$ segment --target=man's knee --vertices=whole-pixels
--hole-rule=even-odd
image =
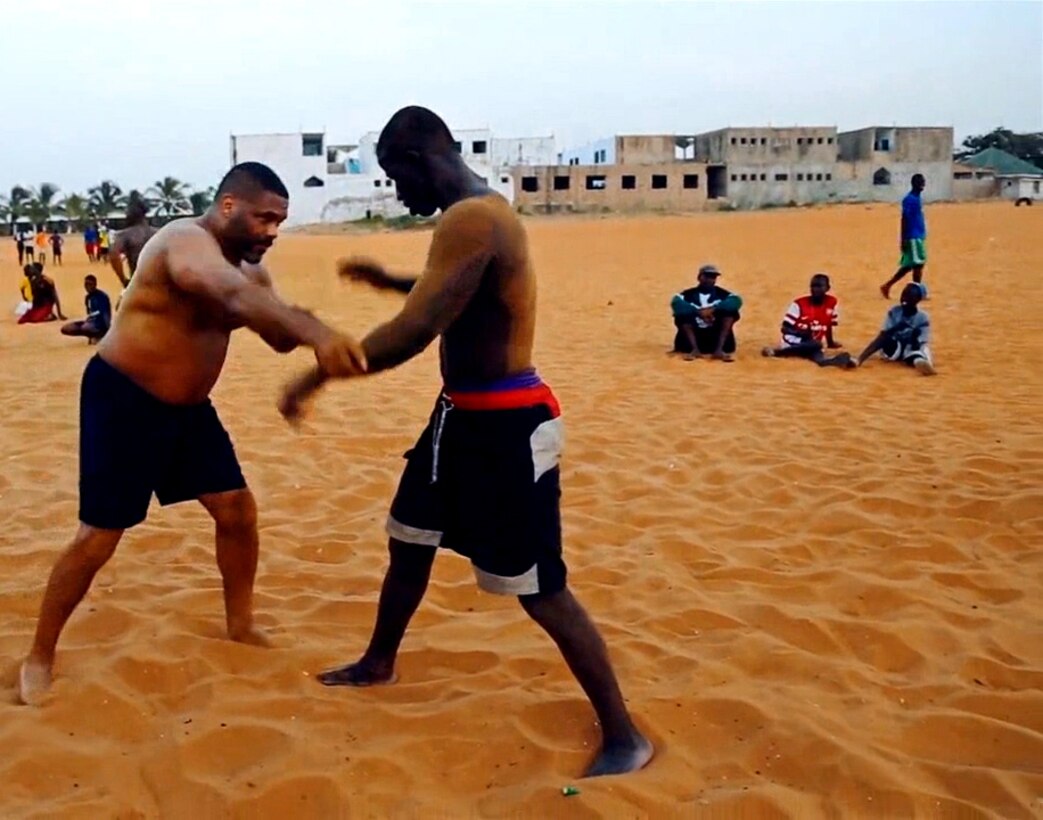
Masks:
[[[241,490],[214,494],[202,497],[200,501],[211,515],[219,529],[231,532],[242,533],[251,533],[257,529],[257,509],[255,500],[251,491],[245,488]]]
[[[524,610],[530,617],[539,622],[572,605],[575,601],[569,589],[565,588],[547,593],[538,593],[518,596],[519,602]]]
[[[68,552],[90,564],[100,567],[111,558],[123,534],[123,530],[102,529],[81,523]]]
[[[391,538],[389,542],[390,567],[388,572],[393,572],[396,577],[406,580],[427,582],[436,554],[437,548],[433,546],[407,543]]]

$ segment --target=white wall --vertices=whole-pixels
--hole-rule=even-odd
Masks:
[[[1043,177],[999,177],[999,184],[1000,196],[1005,199],[1014,200],[1021,198],[1027,198],[1035,201],[1043,199]]]
[[[577,165],[616,164],[616,142],[615,137],[608,137],[571,149],[566,150],[562,152],[559,164],[564,165],[572,164]],[[599,151],[604,151],[605,159],[595,162],[595,156]]]
[[[548,137],[492,138],[491,165],[497,168],[511,167],[520,165],[533,166],[557,165],[557,155],[556,142],[553,136]]]

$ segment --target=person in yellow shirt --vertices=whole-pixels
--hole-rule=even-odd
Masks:
[[[28,312],[32,307],[33,299],[31,282],[29,277],[33,270],[31,265],[26,265],[23,270],[24,275],[19,286],[20,298],[21,300],[15,309],[15,317],[20,318]]]
[[[102,225],[99,229],[99,260],[107,260],[111,243],[111,231],[107,225]]]

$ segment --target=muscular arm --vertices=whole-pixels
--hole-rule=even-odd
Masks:
[[[309,313],[286,304],[276,296],[271,287],[259,283],[225,260],[215,240],[204,229],[195,226],[184,229],[170,239],[166,251],[170,276],[177,287],[221,309],[232,319],[243,324],[265,338],[291,339],[296,343],[315,348],[333,336],[333,331]]]
[[[122,231],[117,236],[111,247],[108,259],[111,266],[123,287],[127,287],[129,280],[124,272],[123,259],[123,255],[125,252],[125,244]]]
[[[495,251],[495,225],[481,204],[467,202],[444,215],[433,237],[424,274],[410,291],[402,310],[393,319],[370,332],[362,341],[367,361],[367,372],[373,373],[392,368],[419,354],[462,313],[478,288],[485,270]],[[286,387],[279,406],[283,415],[292,420],[298,416],[301,404],[324,385],[328,378],[317,367],[296,378]]]
[[[271,330],[258,333],[262,338],[276,353],[290,353],[300,345],[297,339],[288,334]],[[255,265],[243,272],[260,285],[269,289],[277,297],[270,275],[264,265]],[[311,313],[301,308],[294,307],[293,310],[299,310],[312,315]]]
[[[380,264],[363,257],[352,257],[339,260],[337,266],[338,275],[344,279],[365,282],[378,289],[395,291],[408,294],[416,284],[420,277],[414,276],[400,275],[388,273]]]

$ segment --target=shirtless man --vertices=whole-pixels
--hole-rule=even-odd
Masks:
[[[390,565],[382,587],[373,636],[361,660],[319,675],[325,685],[363,686],[393,682],[395,661],[403,635],[426,590],[437,547],[445,546],[471,559],[479,586],[488,592],[518,596],[521,606],[553,639],[596,710],[603,736],[602,747],[586,772],[587,776],[624,773],[642,768],[653,757],[653,745],[641,735],[628,714],[604,644],[594,624],[566,586],[566,569],[561,552],[559,461],[563,437],[557,400],[536,374],[531,357],[535,322],[536,284],[523,227],[507,201],[490,190],[464,163],[443,120],[425,108],[411,107],[395,113],[378,140],[377,159],[413,215],[444,212],[434,234],[424,274],[420,278],[393,276],[368,260],[342,262],[341,275],[408,294],[401,312],[362,340],[370,373],[396,367],[417,355],[441,335],[441,370],[445,386],[428,426],[411,452],[388,521]],[[291,420],[300,413],[301,403],[327,379],[315,368],[287,387],[280,408]]]
[[[159,231],[149,224],[146,218],[147,214],[144,204],[139,201],[134,201],[128,206],[126,214],[127,226],[117,234],[109,253],[108,261],[125,289],[127,287],[137,268],[140,255],[147,241]],[[124,271],[122,256],[126,256],[129,269],[129,277]]]
[[[361,348],[354,340],[336,333],[305,310],[289,306],[274,293],[268,273],[260,263],[287,214],[288,194],[280,179],[265,165],[246,162],[233,168],[221,182],[214,205],[200,218],[175,221],[160,231],[144,251],[121,310],[85,370],[81,391],[80,470],[80,527],[52,570],[45,592],[32,648],[19,673],[19,696],[24,703],[33,702],[50,687],[56,645],[64,624],[86,593],[95,575],[112,555],[124,531],[144,521],[153,492],[163,505],[198,499],[216,523],[216,557],[222,578],[229,638],[263,646],[267,639],[253,624],[252,593],[258,555],[256,508],[230,441],[208,397],[221,372],[232,330],[245,326],[259,334],[276,352],[287,352],[302,344],[312,347],[323,373],[344,376],[361,372],[365,366]]]

